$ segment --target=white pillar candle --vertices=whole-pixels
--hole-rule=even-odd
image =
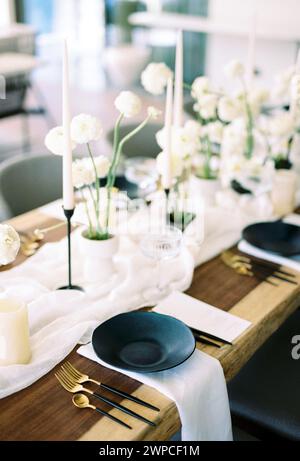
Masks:
[[[26,304],[13,299],[0,299],[0,366],[3,366],[17,364],[26,364],[30,361],[31,355],[29,337],[28,312]]]
[[[251,88],[253,84],[253,80],[255,73],[255,69],[256,47],[256,40],[257,18],[257,9],[255,4],[252,18],[250,22],[250,26],[248,42],[247,62],[246,69],[246,81],[248,89],[252,89]]]
[[[75,208],[73,183],[72,176],[72,153],[71,130],[70,128],[71,124],[70,101],[70,91],[69,68],[69,61],[67,40],[64,40],[63,61],[63,92],[62,96],[63,106],[63,119],[64,141],[63,166],[63,207],[67,210],[71,210]]]
[[[183,82],[184,84],[183,77],[183,35],[182,31],[178,31],[177,39],[176,54],[175,77],[175,83],[174,106],[174,127],[178,128],[182,127],[183,123]]]
[[[173,106],[173,78],[169,78],[167,86],[166,106],[165,113],[165,133],[166,139],[164,153],[164,166],[162,174],[162,184],[164,189],[170,189],[172,184],[172,128]]]
[[[277,170],[274,176],[271,197],[275,215],[281,217],[282,217],[291,213],[294,211],[296,204],[296,195],[298,178],[296,173],[292,170]]]

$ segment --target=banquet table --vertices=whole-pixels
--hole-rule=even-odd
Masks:
[[[117,372],[105,368],[78,355],[75,349],[68,358],[76,367],[90,376],[150,402],[161,409],[160,413],[155,414],[156,427],[150,427],[136,420],[130,420],[134,430],[127,430],[94,412],[79,410],[72,405],[70,394],[60,387],[54,376],[55,369],[29,387],[0,401],[0,440],[28,441],[32,440],[45,441],[55,440],[64,441],[162,441],[170,439],[180,428],[180,421],[176,406],[171,400],[157,391]],[[219,256],[195,269],[193,282],[187,294],[253,323],[232,345],[225,345],[219,349],[197,343],[197,347],[202,351],[218,359],[222,365],[227,381],[235,376],[241,368],[264,342],[300,305],[300,285],[294,285],[283,282],[277,287],[259,281],[254,278],[237,275],[234,271],[223,264]],[[16,230],[26,232],[54,224],[59,221],[44,214],[40,210],[34,210],[9,221]],[[64,237],[66,230],[61,228],[47,234],[44,243],[56,241]],[[20,254],[13,265],[1,268],[0,271],[9,270],[12,266],[21,264],[26,258]],[[143,415],[153,420],[153,412],[143,408]],[[119,412],[103,406],[102,408],[117,416]],[[135,404],[126,401],[126,405],[136,411]],[[300,284],[300,273],[295,272],[296,279]],[[130,419],[123,418],[127,423]]]

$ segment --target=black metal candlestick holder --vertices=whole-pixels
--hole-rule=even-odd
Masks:
[[[76,286],[72,284],[72,262],[71,255],[72,257],[71,250],[71,219],[74,213],[74,209],[65,209],[64,207],[64,213],[67,220],[67,226],[68,248],[68,285],[62,287],[57,290],[71,290],[84,291],[82,287]]]
[[[183,233],[186,228],[196,217],[197,216],[193,213],[184,211],[176,210],[176,207],[172,210],[169,209],[169,198],[171,190],[169,189],[165,189],[166,198],[167,214],[167,223],[179,228]]]
[[[171,189],[169,188],[165,188],[164,191],[166,199],[166,223],[168,226],[171,222],[170,216],[169,203],[170,193]]]

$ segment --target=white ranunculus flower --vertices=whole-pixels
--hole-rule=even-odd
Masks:
[[[188,120],[185,124],[181,132],[181,139],[184,156],[192,156],[198,153],[201,148],[201,135],[202,129],[201,125],[197,122],[193,120]]]
[[[95,174],[90,165],[91,161],[90,159],[85,158],[83,159],[79,159],[73,162],[72,168],[73,178],[73,184],[75,188],[80,188],[91,185],[95,182]]]
[[[179,128],[172,126],[171,134],[172,144],[172,150],[178,153],[182,152],[183,148],[182,143],[182,128]],[[161,148],[163,151],[166,147],[166,132],[167,134],[165,127],[164,127],[156,133],[156,139],[158,144]]]
[[[232,78],[232,79],[236,78],[243,77],[245,72],[245,69],[243,65],[240,61],[236,60],[233,60],[227,64],[224,70],[225,74],[228,78]]]
[[[192,85],[191,94],[193,98],[197,100],[201,99],[203,95],[209,92],[210,92],[210,82],[208,78],[206,77],[197,77],[194,81]]]
[[[139,114],[141,110],[142,106],[142,103],[140,98],[134,93],[130,91],[122,91],[116,99],[115,102],[115,106],[119,112],[125,116],[127,118],[133,117]]]
[[[252,113],[254,116],[258,116],[261,111],[261,109],[262,105],[266,103],[269,100],[270,94],[267,90],[256,88],[258,89],[254,89],[248,93],[248,102],[250,106]]]
[[[221,120],[225,122],[231,122],[241,116],[243,112],[243,108],[241,102],[239,98],[235,98],[224,96],[219,100],[218,107],[218,114]]]
[[[75,117],[74,117],[71,123],[71,134],[72,140],[79,144],[86,144],[93,141],[98,141],[103,134],[103,130],[101,122],[95,117],[91,115],[85,114],[81,114]]]
[[[200,123],[194,120],[187,120],[183,128],[183,134],[190,138],[192,138],[197,139],[201,137],[202,129],[202,127]]]
[[[72,166],[73,176],[73,184],[75,188],[80,188],[91,185],[96,181],[95,169],[92,160],[89,158],[83,158],[74,161]],[[110,163],[107,157],[101,155],[94,158],[94,162],[96,169],[98,178],[102,178],[107,176],[110,167]]]
[[[218,105],[218,96],[214,94],[206,94],[202,96],[201,100],[198,101],[199,108],[200,108],[199,112],[201,117],[206,120],[213,119],[216,117],[216,113]]]
[[[287,97],[289,94],[290,87],[291,83],[291,81],[295,73],[295,68],[294,66],[290,66],[290,67],[280,74],[276,75],[274,87],[272,91],[273,98],[277,99],[281,99]]]
[[[18,234],[12,226],[4,224],[5,225],[0,225],[0,265],[7,265],[11,263],[15,260],[20,248],[20,238]]]
[[[284,111],[284,112],[279,113],[270,118],[269,123],[269,132],[272,136],[276,136],[280,137],[287,136],[291,135],[294,132],[295,128],[295,120],[292,114],[289,112]]]
[[[223,125],[220,121],[215,121],[203,127],[202,134],[208,136],[211,142],[217,144],[222,144],[224,126]]]
[[[299,108],[300,102],[300,74],[296,74],[292,79],[291,84],[291,102],[292,106]]]
[[[200,147],[200,138],[196,129],[192,121],[192,124],[188,124],[181,128],[175,127],[173,125],[171,134],[172,140],[172,151],[174,155],[182,158],[183,159],[188,156],[193,155]],[[157,132],[156,137],[157,142],[163,151],[166,147],[166,129],[164,128]],[[197,130],[199,125],[196,121],[197,126]]]
[[[49,151],[56,155],[58,155],[62,156],[64,152],[64,133],[63,128],[61,125],[50,130],[46,136],[45,141],[45,145]],[[73,140],[72,143],[72,150],[76,149],[76,144]]]
[[[199,170],[203,168],[206,160],[204,155],[196,155],[192,157],[192,165],[194,169]]]
[[[172,154],[171,162],[172,176],[176,178],[181,176],[184,166],[184,162],[181,156],[174,154]],[[165,152],[161,152],[157,157],[156,161],[157,169],[158,172],[161,176],[165,170],[166,159],[166,155]]]
[[[141,78],[141,82],[146,91],[154,95],[159,95],[163,94],[169,78],[173,77],[173,73],[169,67],[164,63],[150,63],[142,73]]]
[[[213,172],[218,172],[218,171],[220,167],[220,158],[217,156],[215,155],[211,157],[210,163],[210,167]]]
[[[261,88],[256,88],[249,92],[249,98],[250,102],[252,101],[256,101],[257,103],[261,105],[266,103],[270,97],[270,93],[268,90]]]
[[[276,157],[276,156],[281,155],[286,155],[289,149],[289,138],[287,137],[284,137],[280,138],[274,138],[270,140],[270,144],[272,155]]]
[[[107,176],[110,167],[110,163],[107,157],[100,155],[101,156],[94,157],[94,160],[97,172],[98,178],[103,178]]]
[[[148,116],[152,118],[154,120],[156,120],[161,116],[162,112],[162,111],[158,109],[153,106],[149,106],[147,110]]]
[[[227,169],[227,171],[231,172],[232,174],[237,175],[242,171],[244,167],[246,162],[246,158],[242,155],[233,155],[229,157],[226,163]]]
[[[239,157],[244,155],[245,146],[246,144],[247,134],[246,125],[244,119],[237,119],[225,128],[224,127],[222,146],[222,156],[225,157],[237,156]]]

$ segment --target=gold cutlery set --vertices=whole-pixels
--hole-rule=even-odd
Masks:
[[[90,377],[76,369],[70,362],[65,362],[57,372],[55,376],[63,388],[74,395],[72,399],[73,404],[78,408],[83,409],[90,409],[96,411],[102,415],[131,430],[133,428],[120,419],[102,410],[91,404],[88,397],[84,393],[88,394],[96,398],[102,402],[111,406],[126,414],[151,426],[156,426],[156,424],[141,415],[118,403],[83,386],[83,384],[90,382],[118,396],[131,401],[139,405],[159,413],[160,409],[154,406],[149,403],[120,390],[90,378]]]
[[[299,285],[295,279],[295,274],[281,269],[281,266],[274,263],[253,257],[251,258],[240,254],[236,254],[231,251],[224,251],[221,255],[221,259],[225,265],[233,269],[237,274],[250,277],[254,277],[269,284],[277,287],[279,286],[278,282],[283,281],[295,285]]]
[[[23,256],[27,257],[31,257],[37,252],[46,236],[46,234],[50,232],[66,226],[66,222],[61,222],[55,225],[42,229],[37,228],[32,232],[23,233],[25,232],[19,232],[21,243],[21,247],[20,249]],[[78,223],[73,223],[73,228],[79,225]]]

